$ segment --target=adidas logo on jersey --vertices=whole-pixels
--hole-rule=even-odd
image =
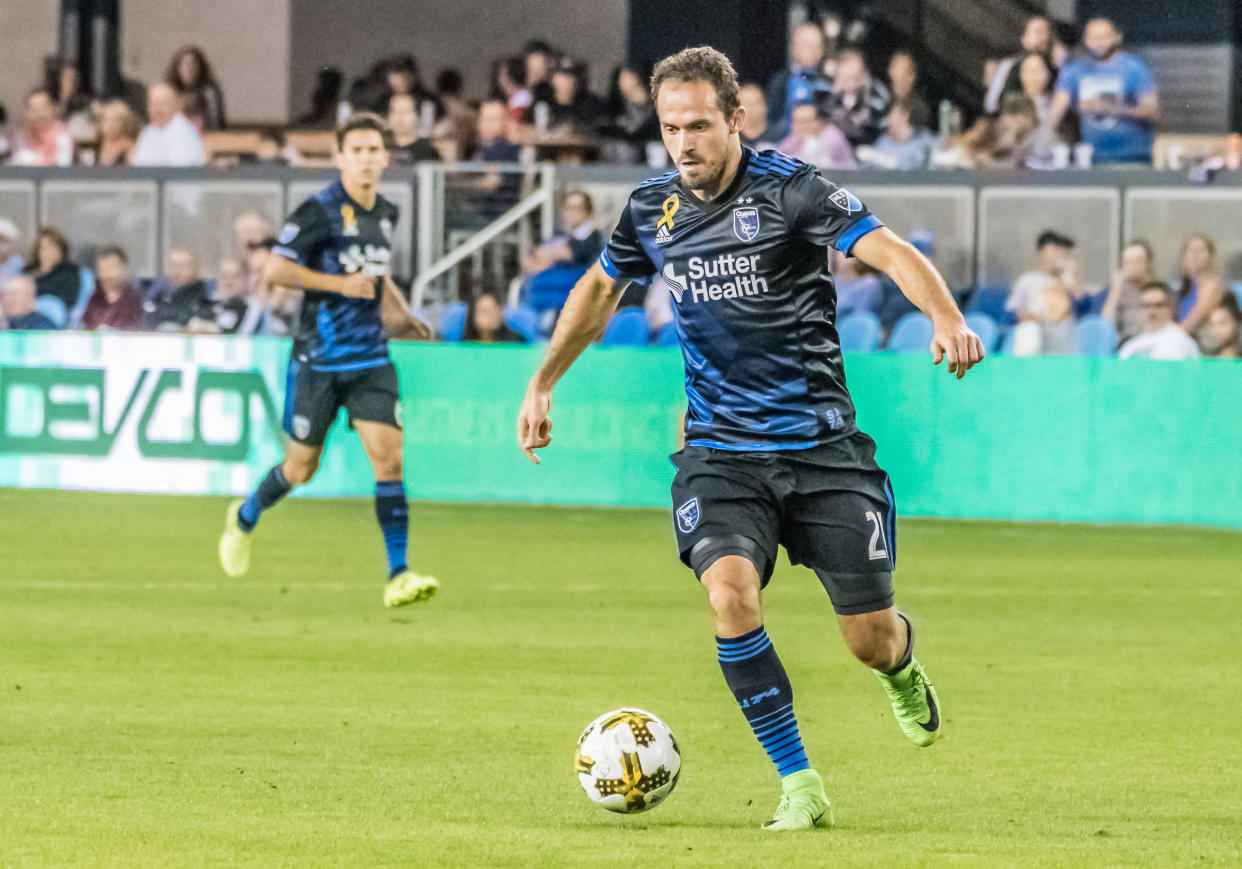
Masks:
[[[758,273],[759,254],[736,256],[730,253],[706,260],[700,257],[691,257],[687,263],[687,275],[678,275],[672,262],[665,263],[662,275],[677,302],[682,304],[685,294],[689,291],[691,302],[703,302],[757,295],[769,293],[769,287],[765,278]]]
[[[672,236],[667,226],[661,225],[658,229],[655,239],[655,243],[661,245],[666,244],[672,241]]]

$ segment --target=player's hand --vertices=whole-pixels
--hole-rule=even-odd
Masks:
[[[341,294],[349,297],[365,299],[375,299],[376,287],[376,280],[361,269],[344,277],[341,286]]]
[[[540,465],[541,461],[534,451],[548,446],[551,440],[552,422],[548,415],[550,411],[550,393],[537,391],[532,387],[526,394],[517,422],[517,434],[520,447],[529,460]]]
[[[983,359],[985,354],[981,340],[960,317],[951,322],[935,322],[934,333],[930,348],[934,358],[934,364],[938,365],[947,357],[949,374],[955,374],[960,381],[968,370]]]

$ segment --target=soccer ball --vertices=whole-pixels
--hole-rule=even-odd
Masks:
[[[575,770],[582,786],[591,800],[608,811],[631,814],[647,811],[668,797],[677,783],[681,766],[680,752],[677,741],[669,727],[654,715],[641,709],[627,707],[604,714],[587,726],[578,741],[575,757]]]

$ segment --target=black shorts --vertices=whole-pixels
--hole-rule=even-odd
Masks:
[[[856,614],[885,609],[892,605],[892,571],[895,566],[896,509],[888,476],[874,461],[875,443],[858,431],[843,439],[804,450],[734,452],[690,445],[671,457],[678,471],[672,486],[674,522],[679,552],[684,563],[702,572],[709,564],[695,565],[691,552],[702,540],[713,539],[707,550],[716,554],[747,554],[744,549],[722,551],[716,542],[742,536],[758,548],[756,568],[764,585],[769,581],[779,545],[785,546],[791,562],[812,567],[826,588],[836,611],[841,614]]]
[[[397,372],[392,362],[388,361],[381,365],[349,371],[316,371],[308,364],[291,358],[288,367],[283,429],[295,441],[310,446],[322,446],[328,432],[342,407],[346,408],[351,426],[357,420],[376,422],[401,428]]]

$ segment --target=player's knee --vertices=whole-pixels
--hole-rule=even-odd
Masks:
[[[374,463],[374,468],[377,480],[398,480],[403,478],[403,463],[401,454],[398,452],[392,455],[379,457]]]
[[[306,458],[286,459],[282,466],[282,472],[288,482],[293,486],[305,485],[312,479],[318,468],[319,464],[318,456]]]
[[[710,568],[703,574],[701,581],[708,593],[709,604],[718,616],[730,622],[758,621],[761,613],[760,586],[755,572],[747,567],[736,566],[733,570],[720,569],[714,570]]]

